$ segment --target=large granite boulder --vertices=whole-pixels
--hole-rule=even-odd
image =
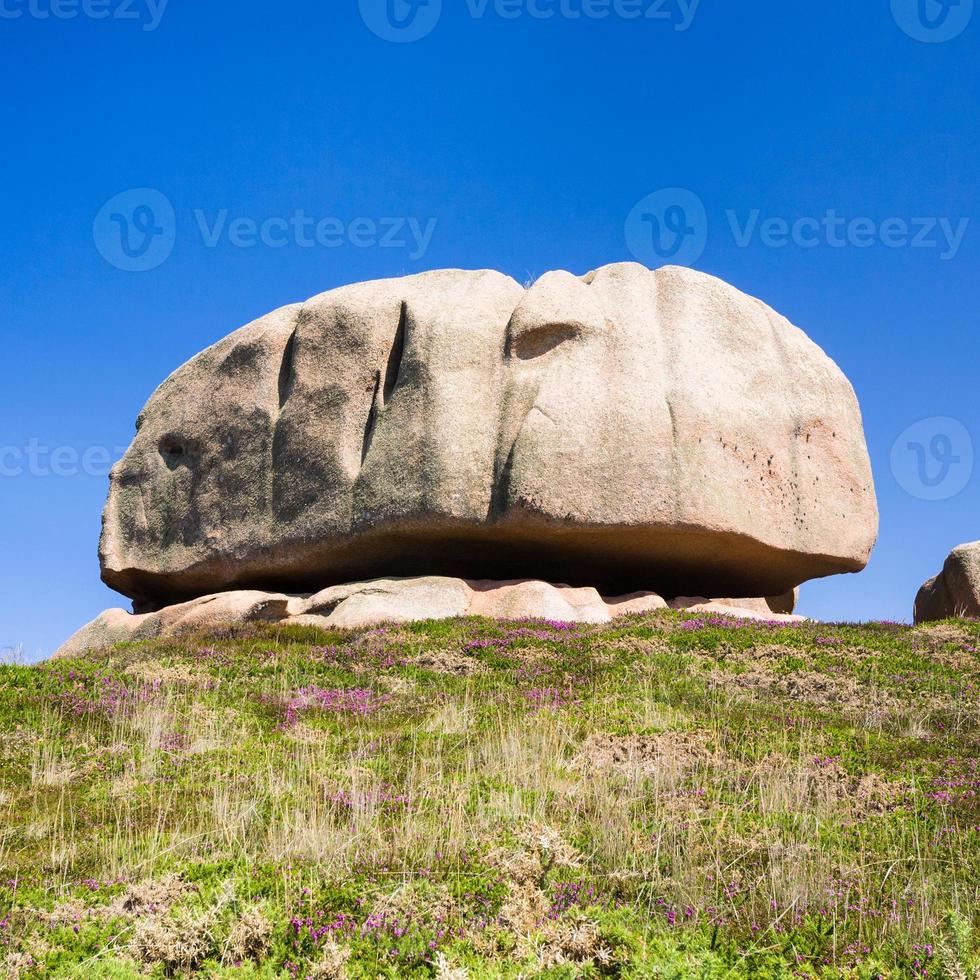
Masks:
[[[960,617],[980,617],[980,541],[957,546],[949,555],[940,574],[924,583],[917,596],[914,609],[914,619],[916,623]]]
[[[650,590],[669,596],[776,596],[811,578],[863,569],[877,533],[876,503],[858,403],[843,373],[806,335],[762,303],[715,278],[683,268],[648,269],[626,262],[580,277],[551,271],[528,290],[500,272],[446,270],[343,287],[276,311],[233,333],[183,365],[159,387],[139,416],[134,443],[113,470],[100,550],[103,579],[144,611],[222,591],[250,589],[302,592],[380,576],[438,575],[471,579],[541,579],[591,587],[608,596]]]

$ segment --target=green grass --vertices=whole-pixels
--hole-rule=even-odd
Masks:
[[[598,627],[460,620],[348,633],[284,626],[119,646],[110,653],[28,667],[0,666],[0,977],[122,977],[195,975],[214,978],[537,977],[736,978],[759,977],[980,977],[980,623],[954,622],[916,629],[892,624],[778,626],[663,612]]]

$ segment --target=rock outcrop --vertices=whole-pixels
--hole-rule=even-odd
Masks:
[[[594,588],[554,585],[540,581],[469,581],[448,577],[431,576],[412,578],[389,578],[330,587],[308,596],[244,591],[225,592],[166,607],[159,611],[133,615],[121,609],[109,609],[76,633],[55,653],[55,657],[76,656],[86,651],[105,649],[122,642],[181,636],[256,623],[276,623],[317,626],[326,629],[353,629],[371,626],[467,616],[482,616],[506,620],[538,619],[576,623],[607,623],[620,616],[650,612],[669,608],[662,596],[647,592],[605,599]],[[720,600],[691,599],[672,602],[672,608],[772,621],[796,622],[800,617],[772,613],[770,600]]]
[[[924,583],[915,599],[914,622],[919,623],[957,617],[980,617],[980,541],[961,545],[954,549],[948,557],[940,574]]]
[[[686,269],[619,263],[578,278],[566,272],[549,272],[527,290],[501,273],[449,270],[343,287],[267,315],[230,335],[180,367],[159,387],[139,416],[134,443],[113,470],[100,551],[103,579],[145,612],[220,592],[248,589],[302,592],[383,575],[563,581],[611,595],[650,589],[664,595],[776,596],[811,578],[863,569],[877,533],[876,503],[858,404],[845,375],[805,334],[759,301],[712,277]]]

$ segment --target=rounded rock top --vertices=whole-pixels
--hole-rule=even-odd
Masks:
[[[218,592],[246,588],[300,591],[379,576],[445,575],[471,579],[539,579],[592,586],[608,596],[649,589],[665,595],[778,595],[809,579],[864,568],[877,535],[878,514],[860,412],[852,386],[834,362],[801,331],[771,308],[720,280],[688,269],[621,263],[580,276],[550,271],[527,289],[498,271],[443,270],[341,287],[265,315],[200,353],[164,380],[140,414],[133,444],[113,470],[100,550],[103,580],[145,610]]]

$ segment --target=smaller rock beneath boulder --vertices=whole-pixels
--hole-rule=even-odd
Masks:
[[[78,656],[87,651],[105,649],[119,643],[138,640],[151,639],[158,635],[159,631],[156,617],[133,615],[120,608],[113,608],[103,612],[96,618],[75,632],[54,654],[54,658]]]
[[[766,598],[725,598],[689,597],[677,597],[669,602],[669,608],[677,610],[688,610],[696,606],[711,603],[736,609],[741,612],[750,611],[766,616],[772,613],[783,615],[789,615],[794,612],[800,592],[796,589],[783,595]]]
[[[798,587],[781,595],[766,598],[763,601],[773,613],[788,615],[793,614],[799,601],[800,591]],[[743,602],[746,600],[731,600],[734,602]]]
[[[157,613],[161,623],[161,634],[176,635],[222,628],[231,624],[262,622],[278,622],[286,616],[290,597],[285,595],[258,591],[235,591],[208,596],[177,605],[166,607]]]
[[[330,587],[311,595],[287,595],[254,591],[225,592],[166,607],[156,612],[134,615],[112,608],[76,633],[53,656],[58,657],[75,656],[87,650],[108,648],[119,642],[178,636],[263,622],[311,625],[326,629],[356,629],[384,623],[401,623],[468,616],[481,616],[498,619],[536,619],[581,623],[607,623],[620,616],[664,609],[669,605],[656,593],[638,593],[605,599],[594,588],[557,585],[531,580],[499,581],[427,576],[411,578],[387,578]],[[711,600],[698,598],[673,600],[670,608],[771,620],[794,620],[800,618],[773,614],[769,599]]]
[[[961,545],[954,549],[948,557],[940,574],[924,583],[916,598],[914,610],[915,624],[951,618],[980,617],[980,541]]]
[[[670,608],[693,613],[728,616],[743,619],[777,623],[783,622],[789,623],[806,621],[806,617],[772,612],[764,600],[741,599],[737,600],[707,600],[702,598],[694,599],[686,598],[671,601]],[[763,608],[759,608],[760,603]]]
[[[178,636],[200,631],[213,630],[253,622],[278,622],[288,615],[289,596],[255,591],[237,591],[217,594],[166,607],[158,612],[135,615],[118,608],[108,610],[78,631],[55,652],[54,657],[75,656],[88,650],[108,648],[117,643],[153,639],[160,636]]]
[[[289,612],[298,616],[316,616],[333,628],[361,628],[382,622],[403,623],[424,619],[441,619],[467,615],[472,592],[463,580],[436,576],[406,579],[382,579],[327,588],[304,601],[291,603]]]
[[[804,621],[805,617],[792,615],[798,600],[799,590],[795,589],[781,596],[765,598],[733,598],[709,599],[705,597],[679,597],[670,601],[669,608],[691,612],[739,616],[741,618],[781,622],[780,621],[794,622]]]
[[[481,580],[467,583],[471,588],[471,603],[467,614],[500,619],[524,619],[535,618],[566,622],[602,623],[611,621],[611,614],[603,599],[594,588],[575,588],[564,585],[553,585],[539,581],[503,581]]]
[[[605,602],[613,618],[624,615],[639,614],[668,608],[668,604],[661,596],[651,592],[639,592],[617,597],[607,598]]]

